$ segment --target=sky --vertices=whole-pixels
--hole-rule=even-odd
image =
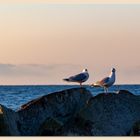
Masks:
[[[109,3],[113,4],[111,3],[115,4],[113,3],[117,4],[119,3],[123,4],[121,3],[125,4],[123,3],[131,4],[138,3],[136,4],[140,3],[140,1],[138,0],[1,0],[0,2],[3,3],[51,3],[55,4],[53,3],[57,4],[55,3],[59,4],[63,3],[64,4],[70,4],[72,3],[77,4],[81,3],[79,4],[83,3],[82,4],[88,3],[92,4],[91,3],[97,4],[98,2],[98,4],[100,3],[111,4]]]
[[[82,69],[87,68],[90,76],[88,81],[84,84],[90,84],[108,76],[112,67],[116,67],[116,84],[140,84],[140,40],[140,4],[66,4],[61,4],[35,3],[1,3],[0,8],[0,85],[14,85],[21,84],[25,85],[32,84],[70,84],[63,81],[62,79],[78,73],[82,71]]]

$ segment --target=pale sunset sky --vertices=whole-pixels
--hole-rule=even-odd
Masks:
[[[88,4],[79,4],[49,3],[34,2],[26,3],[7,3],[0,3],[0,85],[35,84],[73,84],[64,82],[62,79],[77,73],[81,72],[83,68],[87,68],[90,75],[89,80],[84,84],[90,84],[99,80],[106,76],[108,76],[112,67],[116,67],[116,84],[140,84],[140,4],[96,4],[92,3]]]

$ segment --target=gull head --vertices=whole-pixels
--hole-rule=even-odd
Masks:
[[[116,71],[115,68],[112,68],[111,71],[114,72]]]
[[[88,72],[88,70],[87,69],[83,69],[82,73],[83,72]]]

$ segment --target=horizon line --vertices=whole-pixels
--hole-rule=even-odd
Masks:
[[[2,86],[80,86],[77,84],[0,84],[0,88]],[[140,83],[128,84],[124,83],[126,84],[120,83],[122,84],[115,84],[112,86],[126,85],[140,85]],[[83,86],[90,86],[87,84],[83,84]],[[95,88],[95,87],[94,86],[94,88]]]

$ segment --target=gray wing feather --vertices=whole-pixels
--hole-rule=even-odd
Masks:
[[[106,85],[109,81],[111,79],[108,77],[105,78],[100,81],[101,86],[102,85]]]
[[[82,73],[74,76],[69,77],[70,80],[75,81],[81,82],[82,81],[86,79],[87,78],[85,74]]]

